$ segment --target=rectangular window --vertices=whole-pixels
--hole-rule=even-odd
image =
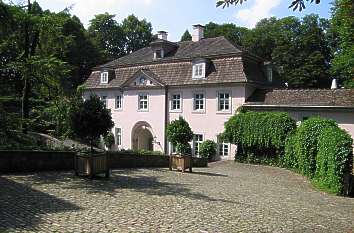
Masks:
[[[201,63],[197,64],[194,64],[193,67],[193,77],[191,78],[196,79],[205,78],[205,63]]]
[[[229,144],[227,143],[221,142],[223,143],[219,143],[219,155],[223,157],[225,157],[229,155]]]
[[[172,94],[171,99],[171,110],[181,110],[181,95],[179,94]]]
[[[194,110],[198,111],[203,110],[204,110],[204,94],[202,93],[196,93],[198,94],[194,94]]]
[[[115,128],[115,141],[117,146],[121,146],[122,144],[122,132],[121,128]]]
[[[200,144],[203,142],[203,135],[201,134],[195,134],[194,137],[194,155],[198,157],[199,157]]]
[[[102,102],[107,109],[107,96],[102,96],[101,99]]]
[[[115,108],[118,109],[122,109],[122,95],[117,95],[116,98],[116,104]]]
[[[139,94],[138,109],[141,110],[148,110],[148,95],[146,94]]]
[[[273,72],[272,67],[267,67],[267,78],[268,82],[272,82],[273,80]]]
[[[108,82],[108,72],[102,72],[101,75],[101,83],[103,84],[107,84]]]
[[[230,109],[230,94],[226,92],[221,92],[219,93],[218,94],[218,111],[229,111]]]

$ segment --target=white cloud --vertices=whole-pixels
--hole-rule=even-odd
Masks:
[[[253,1],[248,1],[243,5],[248,6],[248,7],[244,9],[240,9],[235,15],[236,19],[240,21],[244,26],[249,27],[254,27],[259,20],[272,16],[272,10],[281,4],[281,0],[255,0]],[[246,5],[248,4],[252,4],[250,6]]]

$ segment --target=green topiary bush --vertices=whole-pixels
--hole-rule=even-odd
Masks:
[[[229,119],[225,124],[225,129],[223,136],[227,141],[238,145],[236,160],[242,162],[246,161],[247,162],[264,163],[274,165],[278,163],[279,154],[280,155],[284,154],[285,141],[287,137],[296,127],[296,123],[287,113],[277,112],[240,112]]]
[[[201,143],[199,152],[202,158],[208,158],[208,160],[210,160],[216,155],[217,149],[217,145],[214,141],[210,140],[207,140]]]
[[[297,144],[297,132],[295,129],[292,134],[290,134],[286,140],[285,145],[285,151],[284,156],[281,157],[280,165],[287,168],[296,169],[298,168],[298,164],[297,157],[295,149],[295,145]]]
[[[297,130],[295,144],[295,148],[296,159],[297,163],[295,168],[302,174],[311,178],[314,176],[316,168],[316,159],[318,143],[318,139],[324,129],[328,128],[337,127],[337,125],[335,121],[329,119],[325,119],[318,117],[312,117],[302,122]]]
[[[333,193],[339,194],[343,193],[344,181],[344,176],[351,173],[352,169],[353,149],[352,147],[353,141],[351,137],[347,132],[343,130],[338,127],[330,127],[323,130],[319,136],[318,141],[318,152],[316,158],[316,170],[314,180],[314,184],[320,188]]]
[[[190,154],[190,147],[189,143],[193,138],[193,133],[187,121],[186,121],[181,117],[178,118],[180,119],[175,120],[168,124],[167,129],[167,136],[168,140],[172,143],[172,145],[176,147],[177,151],[178,152],[184,154]]]

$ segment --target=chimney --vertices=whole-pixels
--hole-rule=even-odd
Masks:
[[[336,79],[334,79],[332,80],[331,89],[337,89],[338,88]]]
[[[158,34],[158,39],[167,40],[167,35],[169,34],[165,31],[159,31],[157,32]]]
[[[203,26],[199,24],[195,24],[197,25],[193,25],[193,31],[192,40],[193,42],[197,42],[204,38],[204,26]]]

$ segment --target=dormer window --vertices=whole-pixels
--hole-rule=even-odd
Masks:
[[[146,85],[146,78],[142,76],[143,77],[140,77],[139,81],[139,85]]]
[[[108,84],[108,79],[109,81],[108,76],[108,72],[102,72],[101,75],[100,83],[103,84]]]
[[[164,57],[164,50],[162,49],[158,49],[154,51],[154,59],[160,59]]]
[[[205,69],[206,65],[203,61],[202,63],[198,63],[193,65],[193,74],[192,78],[195,79],[200,79],[205,78]]]

